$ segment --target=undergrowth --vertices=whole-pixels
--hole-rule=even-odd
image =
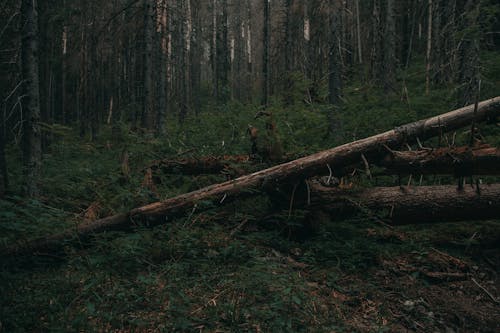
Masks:
[[[232,203],[222,210],[194,213],[153,229],[140,228],[133,233],[110,232],[96,236],[90,243],[68,245],[64,253],[2,262],[0,276],[0,331],[11,332],[49,331],[53,332],[130,330],[139,331],[154,328],[160,331],[260,331],[269,332],[292,331],[350,331],[343,306],[331,303],[328,293],[356,294],[357,290],[347,290],[338,282],[350,274],[357,274],[370,283],[371,277],[366,273],[382,261],[405,253],[425,253],[432,246],[443,246],[460,256],[470,256],[474,248],[491,239],[499,239],[498,222],[402,227],[396,232],[362,214],[345,221],[326,215],[316,215],[316,232],[305,239],[295,236],[308,212],[294,211],[273,207],[273,200],[263,194],[254,199],[247,199]],[[254,119],[260,108],[231,102],[223,106],[210,105],[197,117],[190,117],[180,126],[172,116],[169,120],[166,138],[155,139],[136,134],[123,124],[118,138],[110,128],[104,128],[97,142],[81,140],[70,128],[53,135],[53,142],[45,153],[40,187],[43,194],[37,201],[20,197],[22,178],[18,149],[12,146],[7,149],[12,193],[0,203],[0,244],[4,245],[57,232],[89,218],[93,219],[125,211],[140,205],[174,196],[225,180],[223,175],[208,176],[158,175],[156,193],[143,186],[144,168],[154,159],[249,153],[250,144],[246,131],[249,124],[264,130],[264,119]],[[455,108],[453,87],[434,88],[428,97],[423,92],[423,72],[413,67],[407,75],[408,100],[402,100],[397,93],[385,95],[375,87],[355,82],[346,87],[344,106],[335,117],[339,124],[338,133],[327,135],[329,106],[298,102],[284,109],[281,99],[275,99],[270,107],[285,151],[294,156],[301,156],[390,129],[396,126],[450,110]],[[483,99],[499,94],[500,70],[498,55],[486,54]],[[482,131],[487,143],[500,144],[499,130],[489,126]],[[121,172],[121,154],[128,151],[130,178],[125,180]],[[379,184],[395,184],[396,180],[390,177],[379,180]],[[466,142],[468,133],[458,132],[458,141]],[[367,179],[358,179],[356,187],[371,183]],[[374,323],[375,330],[383,330],[382,324]]]

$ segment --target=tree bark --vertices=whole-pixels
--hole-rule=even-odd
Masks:
[[[339,9],[334,0],[330,0],[329,9],[329,40],[328,69],[328,99],[331,109],[328,114],[329,121],[328,134],[334,134],[338,126],[337,122],[338,116],[337,114],[340,109],[341,104],[342,82],[342,64],[340,50],[342,49],[339,31],[340,30],[339,17],[339,12],[342,8]]]
[[[244,77],[244,81],[246,81],[245,86],[247,91],[246,96],[246,102],[253,102],[253,84],[251,83],[253,80],[253,42],[252,37],[253,33],[252,18],[251,4],[251,0],[246,0],[246,32],[247,30],[246,37],[246,59],[247,57],[246,72]]]
[[[7,165],[5,155],[5,144],[6,138],[5,131],[4,126],[5,128],[5,122],[2,116],[0,118],[0,199],[3,198],[8,187],[8,182]],[[5,112],[6,105],[4,101],[2,104],[2,115],[6,113]]]
[[[65,24],[63,27],[61,44],[62,42],[61,52],[62,50],[61,59],[61,84],[60,88],[61,98],[61,122],[64,126],[67,122],[67,116],[66,112],[67,104],[67,91],[66,82],[67,60],[67,56],[68,34],[68,28]]]
[[[81,31],[80,50],[79,71],[78,94],[79,101],[77,104],[79,108],[78,116],[79,126],[79,134],[82,139],[87,131],[89,123],[88,116],[88,106],[90,98],[88,92],[89,83],[88,82],[89,71],[88,56],[88,30],[87,7],[85,1],[81,0],[82,12],[82,16],[80,25]]]
[[[182,101],[180,109],[179,118],[181,124],[185,119],[188,112],[191,108],[192,93],[191,60],[191,46],[192,24],[191,0],[182,0],[183,21],[182,26],[183,48],[182,57],[183,57],[181,70],[182,80],[181,84],[182,86]]]
[[[166,118],[168,101],[167,100],[168,96],[167,91],[167,73],[168,39],[168,9],[166,0],[159,0],[157,3],[157,7],[159,20],[159,24],[160,56],[160,61],[159,98],[159,107],[157,117],[157,133],[161,136],[166,134],[165,122]]]
[[[329,43],[329,73],[328,77],[329,87],[329,103],[333,106],[339,106],[340,102],[341,88],[341,76],[340,49],[339,30],[340,26],[338,23],[338,15],[339,8],[337,8],[334,0],[330,0],[329,17],[330,42]],[[335,124],[330,124],[332,130]]]
[[[37,0],[23,0],[21,6],[22,23],[23,27],[22,34],[22,75],[24,83],[23,87],[25,99],[23,105],[24,114],[23,141],[24,170],[26,183],[26,194],[31,197],[36,197],[39,191],[37,183],[39,177],[41,162],[41,143],[40,116],[39,73],[39,65],[38,52],[39,44]]]
[[[192,101],[192,107],[196,115],[200,115],[202,104],[202,80],[201,75],[202,71],[203,47],[203,38],[202,15],[198,1],[191,0],[192,31],[191,38],[191,76],[190,80],[192,81],[191,87]]]
[[[432,26],[433,10],[432,12],[433,6],[433,2],[432,0],[428,0],[428,24],[427,39],[426,62],[426,95],[428,95],[430,90],[430,71],[432,66],[431,63],[432,41]]]
[[[99,128],[99,110],[100,112],[99,94],[101,91],[99,88],[99,69],[102,68],[98,63],[98,58],[97,54],[98,48],[98,43],[97,36],[95,33],[95,27],[93,22],[91,26],[92,27],[90,39],[90,46],[89,50],[90,56],[90,65],[87,69],[89,73],[87,82],[89,85],[88,90],[90,102],[89,117],[89,121],[91,133],[91,140],[95,142],[97,140],[97,136]],[[95,19],[91,20],[94,21]]]
[[[373,81],[378,82],[383,75],[383,71],[382,66],[383,61],[381,53],[382,47],[382,32],[381,34],[382,26],[381,20],[380,5],[379,0],[373,0],[372,22],[371,55],[371,62],[370,66],[371,72],[371,77]]]
[[[500,96],[479,103],[478,110],[474,113],[474,105],[469,106],[437,116],[405,125],[383,133],[285,163],[222,183],[216,184],[162,201],[133,209],[127,213],[117,215],[79,225],[62,233],[39,239],[8,249],[7,253],[31,253],[59,246],[63,240],[77,236],[81,238],[100,232],[117,229],[127,229],[135,226],[135,222],[147,217],[149,226],[167,223],[172,217],[184,213],[187,209],[201,210],[207,207],[206,202],[212,202],[217,205],[221,205],[246,194],[250,194],[257,189],[270,190],[285,182],[292,182],[307,178],[313,175],[325,173],[329,170],[357,163],[364,156],[379,156],[385,147],[394,148],[417,138],[424,139],[438,135],[445,131],[451,131],[461,127],[468,126],[473,118],[478,122],[498,117],[500,113]]]
[[[217,4],[217,0],[213,0],[212,7],[212,27],[211,50],[211,62],[212,66],[213,86],[213,97],[218,100],[219,96],[219,76],[217,51],[218,47],[217,39],[218,31],[217,9],[218,10]]]
[[[293,53],[294,50],[293,45],[292,20],[292,0],[286,0],[285,5],[285,22],[284,26],[285,32],[285,52],[284,64],[285,74],[283,82],[284,83],[283,87],[285,106],[288,106],[292,104],[292,92],[293,84],[292,73],[293,69],[292,65]]]
[[[383,55],[384,53],[383,69],[383,73],[384,83],[383,81],[384,90],[386,93],[394,89],[394,85],[396,68],[396,58],[395,54],[396,36],[396,27],[394,15],[394,0],[387,0],[386,17],[384,44]]]
[[[480,46],[480,26],[479,22],[480,8],[480,2],[473,0],[468,0],[465,5],[465,11],[468,15],[461,15],[461,19],[460,28],[463,33],[457,49],[458,67],[456,71],[457,75],[457,82],[460,86],[457,90],[458,106],[465,105],[475,100],[478,84],[480,80],[481,69]]]
[[[462,190],[458,190],[456,186],[428,186],[406,187],[382,187],[358,190],[342,190],[338,188],[325,187],[314,183],[311,187],[311,206],[335,212],[337,217],[341,214],[351,214],[356,211],[360,211],[371,214],[378,213],[382,211],[386,213],[384,217],[389,218],[393,224],[406,224],[471,220],[496,219],[500,216],[500,184],[473,186],[465,186]]]
[[[262,90],[262,98],[261,105],[265,107],[268,105],[268,101],[270,85],[270,65],[269,61],[270,47],[270,0],[263,0],[263,54],[262,73],[263,77]]]
[[[143,86],[144,92],[143,103],[142,126],[150,131],[154,129],[154,99],[153,76],[153,44],[154,22],[154,0],[144,0],[144,75],[144,81]]]
[[[359,64],[363,64],[362,47],[361,38],[360,19],[359,0],[355,0],[356,18],[356,24],[357,48],[357,52]]]

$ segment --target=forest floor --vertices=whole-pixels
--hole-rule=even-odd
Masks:
[[[197,220],[185,221],[152,230],[141,230],[137,233],[100,236],[90,247],[70,248],[66,259],[46,256],[24,261],[17,260],[2,269],[1,318],[4,332],[80,331],[149,332],[165,331],[212,332],[436,332],[496,332],[500,329],[498,296],[500,289],[500,230],[498,221],[415,226],[392,229],[360,219],[323,224],[318,233],[303,241],[293,241],[282,232],[289,228],[270,227],[271,221],[247,224],[238,230],[234,223],[214,223],[206,216]]]
[[[31,258],[2,258],[0,264],[0,332],[154,332],[158,331],[221,332],[500,332],[500,221],[422,224],[392,228],[362,213],[348,219],[297,209],[289,212],[289,201],[276,206],[276,199],[262,194],[233,202],[221,209],[195,212],[155,228],[140,227],[132,233],[110,232],[97,235],[90,241],[68,243],[64,251]],[[105,127],[96,142],[79,139],[69,127],[53,126],[46,128],[52,143],[46,150],[40,186],[43,194],[38,200],[27,200],[19,196],[22,181],[20,153],[15,146],[7,148],[12,193],[4,200],[0,200],[0,245],[54,233],[83,221],[99,218],[225,180],[227,175],[188,175],[155,173],[153,187],[144,173],[144,167],[154,160],[165,158],[215,156],[249,153],[250,143],[246,131],[249,123],[264,131],[264,120],[253,119],[259,108],[229,103],[191,118],[182,127],[170,118],[167,138],[155,139],[132,132],[124,124],[118,137]],[[433,90],[429,96],[424,96],[421,71],[407,79],[411,102],[395,96],[390,98],[373,88],[354,85],[346,88],[346,107],[338,117],[341,131],[330,137],[325,137],[328,107],[299,103],[284,110],[277,101],[271,107],[285,151],[295,156],[301,156],[382,131],[412,121],[453,109],[453,93],[447,88]],[[484,60],[485,73],[483,99],[497,95],[500,90],[500,60],[498,55]],[[499,126],[485,125],[480,128],[485,142],[498,147],[500,142]],[[373,181],[360,177],[352,180],[355,186],[395,185],[398,179],[383,176]],[[453,184],[453,177],[423,177],[423,184]],[[466,129],[456,134],[457,143],[467,142],[468,134]],[[484,182],[498,182],[498,178],[484,177]],[[128,164],[123,163],[123,151],[128,155]],[[436,147],[437,140],[424,143]],[[304,223],[312,225],[312,231],[303,227]]]

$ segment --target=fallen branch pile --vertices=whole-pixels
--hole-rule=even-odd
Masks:
[[[213,185],[188,193],[133,209],[128,212],[93,221],[80,224],[62,233],[24,243],[20,243],[3,251],[8,254],[33,253],[41,251],[47,251],[60,246],[63,241],[75,238],[81,239],[93,234],[110,230],[123,230],[135,226],[137,221],[145,222],[151,226],[170,222],[174,216],[190,211],[200,211],[205,208],[198,203],[209,201],[213,203],[210,207],[222,205],[236,198],[254,193],[258,190],[272,190],[284,183],[296,183],[319,174],[331,174],[348,166],[357,164],[361,161],[375,163],[384,159],[388,150],[391,151],[403,145],[441,135],[446,132],[469,126],[473,122],[494,121],[500,114],[500,97],[481,102],[476,108],[472,105],[434,117],[405,125],[383,133],[336,147],[250,174],[242,176],[236,179]],[[404,160],[422,161],[414,164],[421,168],[441,168],[433,164],[426,165],[426,154],[418,153],[414,156],[394,153],[393,159],[385,162],[389,167],[400,169]],[[490,167],[486,168],[492,170],[500,168],[498,164],[498,150]],[[404,202],[404,194],[394,192],[393,197]],[[454,196],[450,189],[445,189],[449,196]],[[453,160],[446,162],[453,167]],[[466,151],[462,154],[476,154]],[[429,191],[421,195],[428,195]],[[488,149],[487,155],[491,153]]]

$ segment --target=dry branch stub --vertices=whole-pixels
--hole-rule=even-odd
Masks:
[[[59,246],[62,241],[76,237],[80,238],[88,236],[93,233],[103,232],[108,230],[127,229],[134,226],[136,221],[147,218],[150,226],[170,222],[173,216],[180,214],[197,207],[200,211],[199,203],[208,201],[221,205],[250,192],[262,189],[271,189],[285,182],[292,182],[328,172],[328,167],[335,169],[358,163],[361,159],[362,154],[368,158],[373,160],[388,148],[393,149],[419,138],[426,139],[447,131],[451,131],[470,125],[473,119],[478,122],[495,119],[500,115],[500,96],[480,103],[475,114],[473,104],[444,114],[402,126],[386,132],[320,152],[266,169],[228,181],[210,186],[188,193],[133,209],[127,213],[113,216],[79,225],[62,233],[35,240],[12,247],[2,252],[15,253],[30,253]]]

